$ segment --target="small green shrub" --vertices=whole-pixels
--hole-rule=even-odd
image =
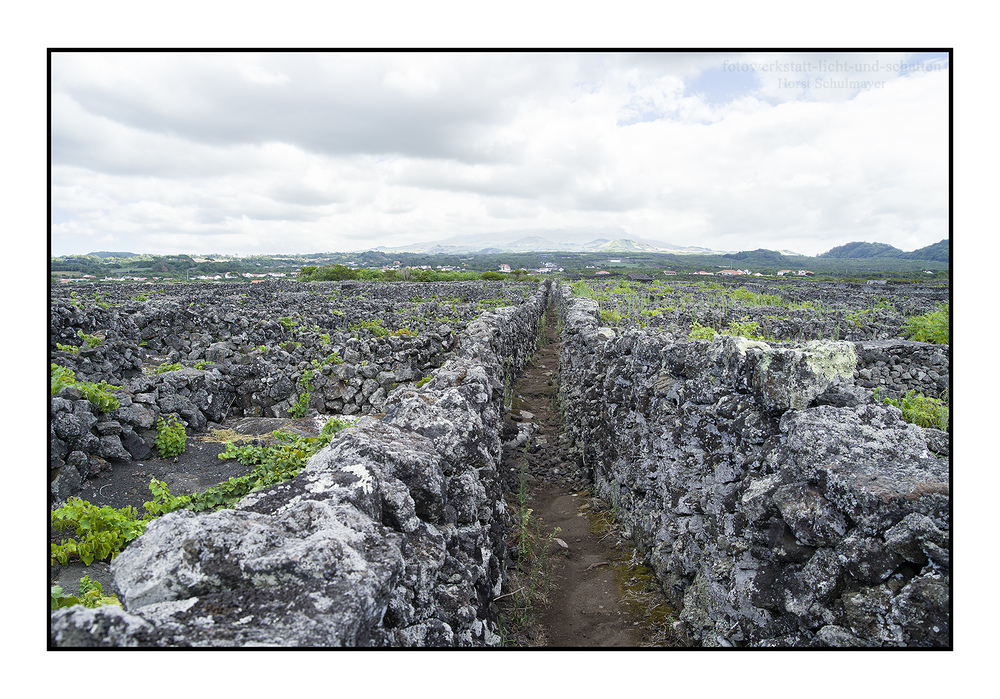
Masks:
[[[63,388],[76,384],[75,373],[69,369],[53,363],[50,366],[50,380],[51,394],[56,396]]]
[[[865,316],[874,309],[864,309],[853,312],[847,315],[845,319],[859,329],[863,327]]]
[[[950,344],[950,304],[939,305],[936,311],[926,314],[909,318],[905,322],[905,330],[909,339],[936,344]]]
[[[335,365],[344,363],[344,360],[335,352],[329,354],[321,360],[312,359],[311,363],[317,368],[321,368],[326,365],[331,363]]]
[[[74,354],[78,353],[80,348],[72,345],[68,345],[57,343],[56,345],[57,349],[63,352]]]
[[[170,457],[178,455],[184,452],[186,448],[187,435],[184,427],[176,416],[172,414],[165,419],[161,415],[157,420],[157,433],[155,439],[155,445],[162,457]]]
[[[182,364],[178,362],[179,363],[163,363],[154,368],[150,373],[154,375],[157,375],[173,371],[177,371],[183,368]]]
[[[415,382],[415,386],[419,388],[425,385],[431,381],[433,377],[432,375],[428,375]]]
[[[750,305],[757,305],[778,306],[783,305],[783,301],[780,296],[765,294],[757,294],[748,290],[744,287],[738,287],[727,292],[727,295],[736,300],[745,302]]]

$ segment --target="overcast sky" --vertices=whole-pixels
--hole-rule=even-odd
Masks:
[[[723,250],[782,249],[813,255],[851,241],[884,242],[909,251],[948,237],[948,54],[831,53],[116,53],[56,52],[51,56],[51,243],[53,256],[98,251],[243,254],[349,251],[499,231],[619,226],[631,237]]]

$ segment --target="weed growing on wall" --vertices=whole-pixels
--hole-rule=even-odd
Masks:
[[[950,344],[950,304],[942,304],[934,312],[909,318],[905,322],[905,330],[909,339],[936,344]]]
[[[176,363],[163,363],[154,368],[150,372],[151,374],[156,375],[163,374],[169,372],[181,370],[184,366],[178,362]]]
[[[315,373],[311,370],[306,370],[300,379],[301,390],[295,404],[289,410],[289,415],[294,418],[298,418],[302,417],[306,414],[311,398],[312,385],[311,383]]]
[[[910,390],[899,400],[888,398],[881,398],[877,387],[874,393],[876,399],[888,405],[893,405],[901,410],[905,421],[923,427],[932,427],[944,431],[949,431],[950,425],[950,409],[944,401],[919,394],[914,390]]]

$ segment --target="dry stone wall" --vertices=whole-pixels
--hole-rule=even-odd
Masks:
[[[726,335],[713,341],[691,341],[663,331],[601,328],[598,303],[574,297],[567,286],[559,294],[563,327],[560,397],[566,431],[574,458],[590,475],[598,494],[609,500],[680,613],[677,631],[703,646],[858,647],[899,646],[947,646],[950,642],[950,523],[948,434],[904,423],[898,409],[874,402],[870,390],[854,381],[879,363],[875,351],[891,357],[900,348],[907,358],[946,356],[941,350],[892,341],[884,345],[827,340],[780,346]],[[947,361],[938,365],[938,375],[947,377]]]
[[[858,363],[854,378],[857,385],[870,389],[878,388],[884,397],[898,399],[911,390],[928,397],[942,399],[947,397],[950,385],[949,347],[905,340],[894,339],[877,341],[857,342],[855,346],[858,357]]]
[[[77,492],[82,481],[118,463],[148,458],[154,443],[157,417],[175,414],[190,433],[201,433],[231,417],[286,417],[309,381],[309,409],[320,414],[365,415],[384,413],[388,395],[396,386],[415,383],[455,355],[461,334],[475,317],[497,304],[519,304],[534,293],[534,285],[487,282],[377,284],[365,282],[305,284],[278,280],[255,284],[182,284],[151,287],[121,284],[100,284],[54,289],[50,315],[51,361],[74,371],[77,380],[109,383],[122,388],[111,392],[120,402],[119,409],[101,413],[74,386],[65,389],[50,401],[50,479],[53,500],[60,501]],[[99,338],[97,347],[86,347],[80,333]],[[180,370],[152,373],[162,364],[183,366]]]
[[[545,284],[523,303],[486,312],[467,324],[450,357],[425,386],[400,385],[388,393],[381,420],[368,415],[338,434],[328,447],[315,455],[295,479],[249,495],[233,509],[210,513],[174,512],[158,518],[111,563],[115,586],[126,609],[73,607],[52,613],[51,640],[56,646],[487,646],[499,643],[490,605],[500,589],[507,563],[505,538],[510,522],[499,475],[504,389],[534,353],[539,321],[549,296]]]

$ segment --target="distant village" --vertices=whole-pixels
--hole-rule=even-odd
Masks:
[[[773,276],[745,269],[726,269],[713,272],[709,272],[702,270],[688,274],[704,276],[745,276],[762,277]],[[788,275],[805,277],[815,275],[811,270],[780,270],[774,275],[779,277]],[[599,270],[594,273],[595,276],[610,276],[612,273],[605,270]],[[667,276],[676,276],[678,272],[671,270],[663,270],[663,274]],[[598,269],[593,265],[587,265],[586,269]],[[621,260],[609,260],[609,263],[619,263]],[[648,277],[648,275],[628,275],[631,277],[643,276]],[[653,280],[650,276],[648,280]]]
[[[246,272],[241,273],[227,272],[213,275],[192,275],[185,278],[190,281],[214,281],[239,280],[262,281],[269,278],[286,278],[290,275],[285,272],[262,272],[258,273]],[[111,281],[152,283],[174,279],[170,277],[122,275],[117,277],[111,276],[100,277],[90,274],[85,274],[80,277],[59,279],[60,284],[79,282]],[[433,270],[444,272],[461,272],[469,270],[446,265],[424,265],[408,267],[401,266],[398,260],[391,265],[370,267],[369,269],[379,271],[400,271],[406,269],[418,271]],[[698,276],[745,276],[760,277],[771,276],[745,269],[725,269],[714,272],[701,270],[690,274]],[[564,273],[564,268],[547,261],[542,267],[522,270],[531,274],[545,274]],[[779,270],[775,276],[794,276],[805,277],[815,274],[809,270]],[[604,269],[599,269],[594,265],[586,265],[587,270],[597,270],[592,273],[595,277],[610,276],[614,274]],[[500,264],[497,271],[503,274],[511,274],[520,270],[513,270],[509,264]],[[679,274],[673,270],[663,270],[663,275],[672,276]],[[643,277],[651,281],[652,276],[631,274],[630,277]],[[610,259],[608,264],[620,264],[622,260]],[[352,269],[359,269],[354,265],[346,265]],[[292,275],[297,274],[299,270],[295,270]]]

